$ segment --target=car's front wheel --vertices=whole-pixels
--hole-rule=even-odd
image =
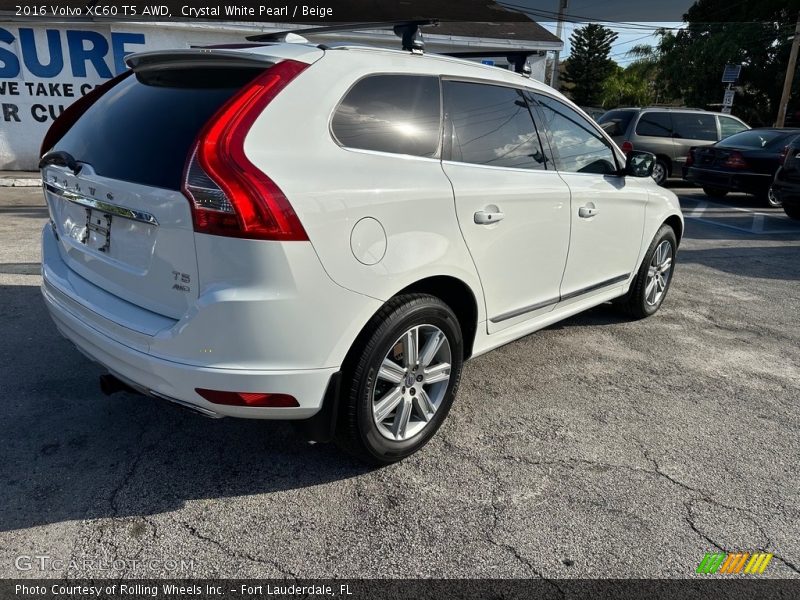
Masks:
[[[458,319],[450,308],[438,298],[422,294],[411,294],[394,298],[373,318],[357,342],[345,366],[341,413],[336,436],[340,446],[363,461],[376,465],[388,464],[402,459],[417,451],[431,439],[447,416],[459,384],[463,361],[463,341]]]
[[[620,299],[617,303],[626,313],[635,318],[640,319],[654,314],[661,306],[665,298],[671,283],[675,260],[677,245],[677,240],[674,230],[668,225],[662,225],[654,238],[632,283],[628,294]]]

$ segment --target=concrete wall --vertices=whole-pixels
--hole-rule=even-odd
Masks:
[[[33,170],[37,167],[41,141],[50,125],[65,107],[96,86],[124,69],[124,56],[133,52],[242,41],[244,35],[254,32],[254,25],[137,23],[97,24],[51,24],[14,22],[0,24],[0,170]],[[534,78],[544,79],[544,57],[532,56],[531,61]],[[463,49],[466,42],[442,39],[439,44],[444,52],[448,48]],[[259,24],[258,30],[284,28],[279,25]],[[388,41],[381,35],[373,40],[383,44]],[[396,39],[389,34],[388,42],[396,47]],[[479,40],[469,40],[470,46]]]

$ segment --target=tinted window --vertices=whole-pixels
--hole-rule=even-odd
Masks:
[[[445,109],[452,127],[452,144],[451,159],[457,161],[492,166],[531,169],[545,169],[546,160],[523,92],[512,88],[480,84],[445,81],[444,86]]]
[[[376,75],[361,80],[349,91],[337,109],[332,121],[332,130],[339,143],[346,147],[427,157],[437,157],[440,138],[440,99],[438,78],[406,75]]]
[[[725,138],[731,135],[747,130],[747,126],[737,120],[730,117],[721,116],[718,116],[720,123],[721,138]]]
[[[633,117],[637,111],[629,110],[613,110],[607,112],[600,117],[597,121],[606,133],[612,137],[621,136],[625,134]]]
[[[788,143],[794,134],[778,130],[766,130],[754,129],[744,131],[730,136],[721,141],[716,145],[720,147],[751,148],[757,149],[764,148],[770,146],[779,146],[783,143]]]
[[[256,69],[210,68],[152,71],[128,76],[97,100],[52,149],[70,152],[77,160],[90,164],[99,175],[111,178],[179,191],[185,162],[198,132],[223,103],[261,71]]]
[[[714,115],[699,113],[679,113],[677,112],[672,114],[672,120],[675,136],[679,138],[689,139],[714,141],[718,139],[717,135],[716,120]]]
[[[672,124],[670,114],[665,112],[644,112],[640,118],[636,127],[636,134],[641,136],[668,137],[672,137]]]
[[[543,127],[546,131],[551,146],[556,156],[556,163],[559,170],[571,172],[609,174],[618,172],[614,152],[606,141],[590,122],[578,113],[561,102],[539,94],[534,94],[543,116]]]

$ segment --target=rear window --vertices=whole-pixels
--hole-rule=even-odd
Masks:
[[[333,116],[331,130],[338,142],[345,147],[425,157],[434,157],[438,155],[440,140],[441,105],[438,77],[409,75],[375,75],[363,79],[354,85],[344,98]]]
[[[695,140],[715,141],[718,139],[716,118],[713,114],[693,113],[683,113],[677,112],[672,114],[672,124],[675,137],[684,139]]]
[[[730,136],[721,141],[716,145],[719,147],[725,147],[748,148],[759,149],[764,148],[773,144],[779,145],[782,141],[787,140],[798,133],[793,134],[779,131],[761,130],[748,130]]]
[[[640,136],[663,137],[672,137],[672,121],[669,113],[663,112],[647,112],[643,113],[636,126],[636,134]]]
[[[615,137],[624,135],[636,111],[630,110],[614,110],[607,112],[597,119],[597,122],[609,136]]]
[[[219,67],[145,71],[128,77],[112,88],[93,104],[56,145],[53,149],[69,152],[76,160],[90,164],[100,176],[167,189],[180,190],[183,169],[193,142],[202,127],[218,109],[242,87],[264,70],[255,68],[227,68]]]

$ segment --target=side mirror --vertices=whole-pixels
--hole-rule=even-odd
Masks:
[[[649,152],[631,150],[628,154],[626,158],[625,175],[629,175],[635,177],[651,177],[652,175],[656,160],[655,155]]]

